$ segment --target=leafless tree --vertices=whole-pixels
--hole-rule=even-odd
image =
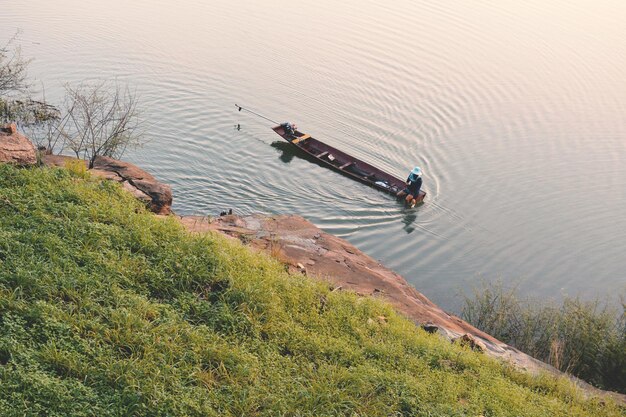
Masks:
[[[67,124],[68,118],[67,114],[62,116],[58,109],[40,101],[40,106],[36,107],[42,107],[48,112],[42,117],[26,118],[22,118],[18,123],[20,130],[22,130],[26,136],[34,142],[38,149],[42,150],[48,154],[52,154],[55,150],[62,151],[65,146],[65,142],[64,129]]]
[[[23,58],[19,45],[14,45],[20,33],[18,30],[0,49],[0,122],[16,122],[22,130],[32,128],[39,134],[48,129],[50,134],[46,136],[51,137],[54,127],[61,117],[58,109],[42,100],[33,100],[27,76],[27,70],[30,60]]]
[[[27,78],[27,68],[30,62],[22,57],[20,46],[13,46],[19,32],[16,32],[14,36],[6,42],[4,46],[0,47],[0,95],[4,95],[11,92],[18,92],[23,93],[28,89]]]
[[[130,147],[140,145],[142,139],[139,130],[139,118],[136,95],[126,87],[104,81],[92,84],[66,85],[66,96],[63,111],[47,103],[45,99],[34,100],[27,79],[27,68],[30,61],[23,58],[19,47],[14,44],[19,34],[19,30],[5,45],[0,47],[0,122],[17,122],[21,129],[27,132],[39,147],[45,147],[47,152],[67,146],[79,157],[89,161],[89,168],[93,167],[96,157],[100,155],[118,158]]]
[[[142,141],[136,95],[126,87],[104,81],[92,84],[83,83],[76,86],[66,85],[66,99],[64,111],[67,118],[60,129],[67,145],[78,157],[89,161],[89,167],[92,169],[97,156],[105,156],[120,158],[127,148],[140,145]]]

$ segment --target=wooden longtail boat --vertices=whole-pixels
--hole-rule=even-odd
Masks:
[[[276,133],[291,144],[299,148],[319,161],[323,164],[339,172],[360,182],[371,186],[379,190],[395,196],[400,191],[404,190],[406,186],[405,181],[398,178],[322,142],[312,137],[297,130],[287,133],[285,125],[279,125],[272,128]],[[427,194],[421,189],[416,203],[421,203]]]

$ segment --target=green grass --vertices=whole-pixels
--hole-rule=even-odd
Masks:
[[[580,416],[625,415],[615,404],[583,400],[580,393],[565,380],[521,374],[490,359],[425,332],[392,311],[386,303],[341,292],[331,292],[327,285],[301,276],[289,276],[282,265],[265,255],[253,253],[238,243],[216,235],[190,236],[173,220],[157,220],[115,184],[85,178],[65,170],[0,168],[0,415],[5,416],[390,416]]]

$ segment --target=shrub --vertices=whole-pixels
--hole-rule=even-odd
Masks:
[[[472,296],[465,296],[461,317],[482,330],[542,361],[549,363],[560,370],[571,373],[599,387],[626,393],[626,308],[623,303],[621,312],[609,303],[597,300],[585,301],[579,298],[566,297],[560,304],[543,303],[529,298],[521,299],[515,289],[505,289],[501,282],[491,286],[484,282],[482,287],[474,290]]]
[[[85,161],[78,159],[67,159],[64,165],[70,174],[76,177],[84,179],[88,178],[90,174],[89,173]]]

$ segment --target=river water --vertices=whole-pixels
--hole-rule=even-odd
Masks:
[[[148,144],[126,156],[174,187],[174,210],[182,214],[214,214],[231,207],[238,213],[296,213],[350,242],[406,277],[417,289],[447,309],[459,308],[459,293],[482,281],[500,280],[526,294],[558,299],[563,295],[612,296],[626,289],[626,4],[621,0],[438,1],[402,0],[387,2],[365,0],[329,1],[291,0],[252,1],[76,0],[1,0],[0,33],[2,43],[19,29],[18,41],[25,56],[34,58],[29,69],[35,86],[50,101],[61,100],[63,82],[113,78],[138,90]],[[266,121],[236,111],[234,103],[247,106],[275,120],[296,122],[303,131],[403,178],[415,164],[425,171],[426,204],[408,210],[387,196],[308,161],[281,144]]]

